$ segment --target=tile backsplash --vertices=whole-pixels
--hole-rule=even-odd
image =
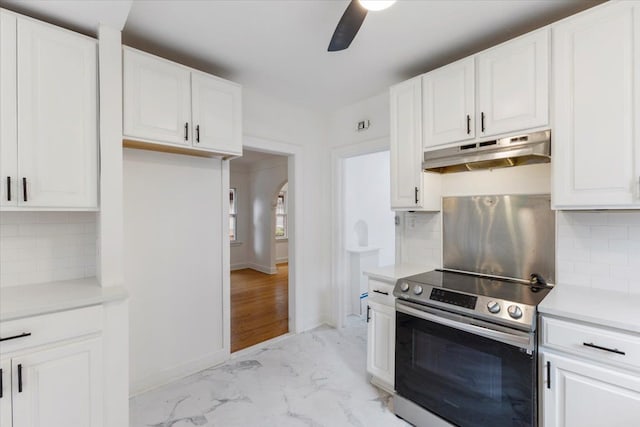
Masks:
[[[0,212],[0,287],[4,287],[96,276],[96,232],[97,214],[93,212]]]
[[[557,283],[619,291],[627,293],[640,294],[640,212],[627,211],[579,212],[561,211],[557,217]]]
[[[441,218],[440,213],[426,212],[398,212],[399,223],[396,227],[396,261],[400,263],[407,263],[420,265],[424,265],[429,268],[433,268],[440,267],[442,258],[441,253]]]

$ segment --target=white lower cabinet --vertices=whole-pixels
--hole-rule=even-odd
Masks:
[[[11,394],[12,387],[11,382],[11,359],[0,359],[0,427],[12,427]]]
[[[102,425],[101,345],[100,339],[93,339],[32,353],[12,359],[12,384],[13,427],[96,427]]]
[[[636,373],[624,372],[575,358],[543,352],[543,370],[547,378],[543,381],[543,418],[545,427],[601,427],[605,426],[626,427],[640,427],[640,376]]]
[[[97,306],[14,320],[0,323],[0,336],[3,340],[0,350],[1,385],[2,391],[0,399],[0,427],[102,427],[104,423],[103,404],[103,351],[100,330],[102,310]]]
[[[373,381],[389,391],[394,391],[395,347],[395,307],[372,301],[371,301],[368,303],[367,316],[368,327],[367,342],[367,370],[373,377]]]

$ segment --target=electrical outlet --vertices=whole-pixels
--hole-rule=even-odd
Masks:
[[[363,131],[369,128],[370,124],[370,121],[368,120],[364,120],[357,123],[357,130],[359,131]]]

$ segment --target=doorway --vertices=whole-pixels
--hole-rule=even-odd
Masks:
[[[396,257],[395,224],[395,215],[390,206],[390,176],[389,141],[385,138],[337,148],[332,151],[333,224],[332,247],[333,254],[335,291],[334,296],[334,322],[337,327],[344,326],[348,316],[355,315],[366,316],[367,279],[361,272],[380,266],[394,264]]]
[[[231,244],[230,253],[230,338],[231,352],[235,352],[285,334],[289,332],[289,297],[288,214],[289,199],[288,184],[289,156],[244,149],[243,157],[230,161],[229,223]]]

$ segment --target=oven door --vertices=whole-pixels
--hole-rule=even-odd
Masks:
[[[398,394],[457,426],[535,426],[537,413],[536,386],[535,340],[533,333],[523,332],[439,310],[400,301],[396,302],[396,332],[395,385]]]

